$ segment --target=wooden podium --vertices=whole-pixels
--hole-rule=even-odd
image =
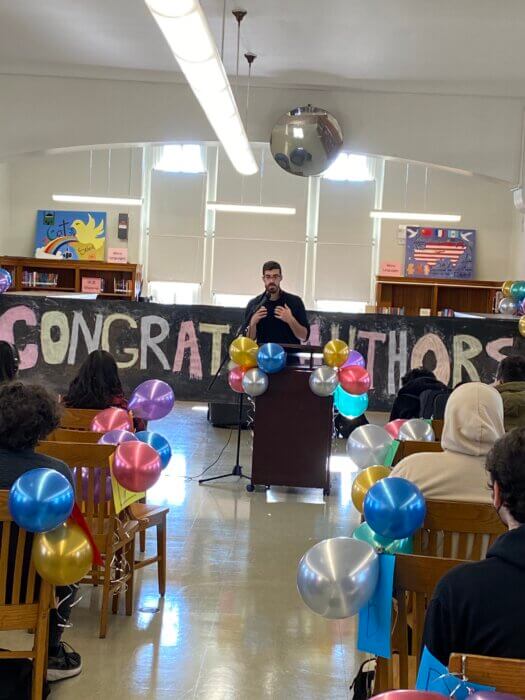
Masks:
[[[287,351],[294,350],[298,352],[310,354],[310,361],[302,366],[296,356],[289,354],[289,363],[281,372],[270,375],[268,390],[255,400],[255,418],[251,483],[247,488],[251,492],[255,485],[321,488],[326,496],[330,491],[329,461],[333,426],[333,397],[322,398],[314,394],[309,387],[309,378],[314,366],[313,356],[322,348],[306,346],[284,346]]]

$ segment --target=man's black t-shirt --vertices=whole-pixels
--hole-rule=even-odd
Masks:
[[[295,336],[289,325],[275,316],[275,308],[278,306],[288,306],[297,322],[309,331],[309,324],[303,302],[300,297],[287,292],[281,291],[279,298],[274,301],[267,299],[263,304],[267,309],[267,316],[259,321],[257,328],[257,335],[256,339],[259,344],[270,342],[285,344],[298,344],[302,341]],[[265,297],[265,292],[251,300],[246,307],[245,318],[245,326],[247,328],[254,311]]]

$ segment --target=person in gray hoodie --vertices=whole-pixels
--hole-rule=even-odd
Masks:
[[[504,417],[505,429],[507,432],[516,427],[525,427],[525,358],[519,355],[512,355],[505,358],[500,362],[497,373],[497,385],[495,387],[502,397],[504,408]]]

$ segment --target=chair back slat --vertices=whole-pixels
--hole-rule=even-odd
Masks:
[[[82,443],[97,444],[104,433],[94,432],[84,429],[82,430],[78,429],[58,428],[47,437],[47,441],[60,442],[77,442]]]
[[[441,419],[433,419],[432,422],[432,427],[434,431],[436,441],[440,441],[442,436],[444,424],[444,421]]]
[[[414,441],[401,441],[393,460],[393,465],[395,465],[405,458],[411,455],[424,452],[430,452],[434,453],[443,451],[440,442]]]
[[[449,666],[450,672],[460,674],[464,672],[467,678],[474,683],[484,684],[495,687],[498,692],[511,694],[519,696],[525,696],[525,660],[489,657],[467,654],[454,653],[450,655]]]
[[[100,409],[78,409],[63,407],[60,423],[60,427],[63,428],[75,430],[90,431],[92,421],[100,411]]]
[[[27,581],[26,592],[25,604],[31,604],[35,600],[35,596],[37,577],[36,570],[33,563],[31,558]]]
[[[0,605],[5,605],[7,593],[7,577],[10,551],[11,531],[11,522],[7,521],[4,521],[2,527],[2,533],[0,549]]]
[[[11,599],[13,604],[19,604],[24,562],[24,558],[26,542],[26,530],[19,530],[16,550],[14,574],[13,587]]]

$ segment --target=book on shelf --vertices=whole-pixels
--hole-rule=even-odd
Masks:
[[[132,290],[132,279],[126,279],[122,278],[114,277],[114,294],[123,294],[129,295]]]
[[[376,311],[378,314],[395,315],[405,315],[405,311],[404,307],[396,307],[382,306],[378,306]]]
[[[453,309],[449,308],[444,308],[446,309],[439,310],[437,315],[443,317],[454,317],[455,313]]]
[[[53,273],[41,272],[26,270],[22,270],[22,281],[21,283],[23,287],[35,287],[49,288],[58,286],[58,273]]]

